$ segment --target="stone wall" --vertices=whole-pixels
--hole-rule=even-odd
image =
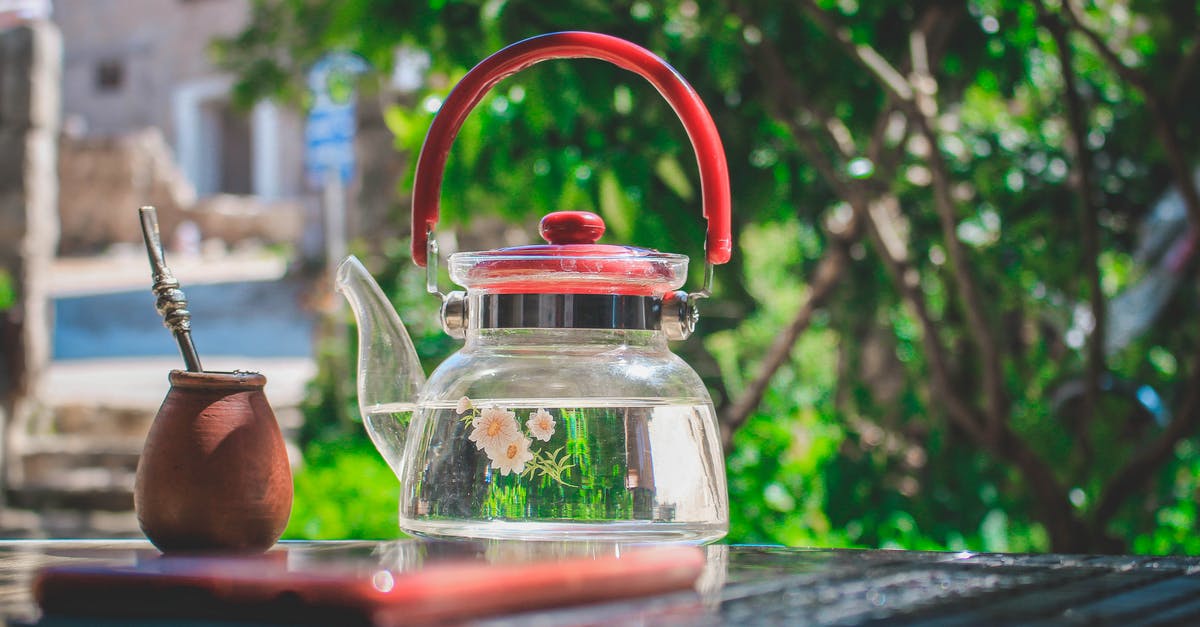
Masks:
[[[174,164],[169,147],[157,128],[115,137],[61,137],[59,154],[60,189],[61,251],[66,255],[97,252],[114,242],[137,242],[141,237],[135,210],[141,205],[156,205],[162,216],[170,215],[174,220],[185,208],[195,204],[195,191]]]
[[[45,290],[58,236],[56,166],[56,154],[60,107],[61,37],[55,25],[37,21],[0,31],[0,267],[13,286],[15,302],[0,313],[0,450],[0,469],[8,467],[8,438],[14,424],[25,419],[38,408],[34,393],[50,359],[49,299]]]
[[[170,148],[159,129],[150,128],[124,135],[105,137],[61,137],[59,153],[61,238],[59,253],[64,256],[97,253],[116,243],[141,246],[141,235],[136,209],[144,205],[156,205],[165,245],[174,248],[189,236],[179,230],[185,222],[195,226],[196,237],[232,245],[250,241],[268,244],[297,242],[303,229],[303,211],[297,202],[263,201],[254,197],[223,195],[197,199],[195,190],[175,162]]]
[[[208,51],[212,38],[236,34],[247,21],[251,3],[246,0],[214,0],[192,1],[167,0],[54,0],[53,18],[64,33],[65,47],[63,74],[64,109],[68,116],[83,119],[89,133],[109,135],[125,134],[147,127],[161,128],[171,138],[176,137],[172,109],[175,89],[186,82],[212,77],[214,72]],[[98,84],[97,69],[104,62],[120,68],[118,84],[106,89]]]

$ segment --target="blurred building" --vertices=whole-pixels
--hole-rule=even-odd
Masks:
[[[50,0],[0,0],[0,28],[31,20],[47,19],[51,12],[51,5]]]
[[[263,244],[295,244],[313,221],[303,200],[303,129],[299,112],[265,103],[245,112],[230,105],[232,78],[212,65],[208,51],[212,39],[238,33],[249,20],[251,0],[0,0],[0,207],[0,291],[10,295],[0,299],[0,536],[137,535],[132,496],[134,471],[145,434],[165,389],[164,372],[173,365],[152,351],[127,350],[127,340],[104,341],[101,320],[107,315],[121,327],[159,329],[156,324],[134,323],[128,311],[150,312],[137,206],[158,205],[164,242],[175,251],[172,266],[190,259],[198,274],[222,267],[221,282],[254,282],[252,293],[281,296],[267,311],[299,321],[300,329],[288,355],[271,355],[271,371],[299,386],[311,376],[312,360],[301,355],[310,339],[297,281],[282,276],[286,265],[263,255]],[[83,272],[88,296],[100,299],[81,323],[65,327],[63,280]],[[268,370],[241,355],[245,346],[234,341],[227,357],[239,367]],[[275,395],[276,414],[298,416],[292,402]],[[72,356],[56,344],[64,336],[72,346],[96,350]],[[83,380],[97,383],[94,391],[79,393]],[[142,261],[124,273],[129,258]],[[227,304],[222,292],[209,301]],[[241,319],[224,328],[241,328]],[[136,396],[146,390],[151,401]]]
[[[209,50],[212,39],[237,33],[248,20],[249,0],[56,0],[52,15],[62,31],[64,44],[63,95],[65,125],[67,133],[107,136],[127,134],[149,127],[162,129],[179,165],[200,196],[222,193],[252,194],[264,199],[293,198],[302,192],[303,134],[299,114],[265,102],[244,113],[231,105],[229,95],[232,78],[212,67]]]

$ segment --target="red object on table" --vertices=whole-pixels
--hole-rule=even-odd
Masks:
[[[270,559],[275,553],[254,558],[166,557],[129,567],[57,566],[42,570],[34,581],[34,595],[46,615],[92,618],[257,620],[311,624],[352,624],[393,625],[455,621],[490,615],[675,592],[692,588],[706,562],[702,550],[691,545],[630,550],[619,557],[583,558],[515,564],[446,563],[404,573],[380,569],[342,571],[328,564],[312,565],[303,571],[288,570],[286,560]]]

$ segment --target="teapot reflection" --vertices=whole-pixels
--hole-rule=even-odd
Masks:
[[[380,568],[398,573],[416,571],[433,564],[451,561],[480,561],[495,565],[518,564],[586,558],[596,559],[617,558],[632,551],[645,550],[651,545],[590,541],[556,541],[534,542],[502,540],[451,542],[426,542],[414,540],[400,540],[379,544],[375,550],[375,558]],[[707,606],[719,600],[721,590],[726,582],[729,563],[729,547],[725,545],[704,546],[705,565],[694,587]]]

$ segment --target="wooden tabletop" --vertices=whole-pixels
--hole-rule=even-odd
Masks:
[[[738,545],[705,546],[707,565],[696,591],[488,618],[476,622],[487,625],[557,625],[621,623],[710,625],[731,624],[886,624],[890,625],[1065,624],[1114,624],[1131,625],[1200,624],[1200,558],[1172,557],[1024,555],[874,550],[831,550]],[[563,543],[484,543],[399,540],[384,542],[282,542],[273,551],[286,553],[287,564],[303,565],[355,561],[398,572],[418,569],[449,559],[483,561],[496,564],[562,556],[610,555],[620,547]],[[132,565],[159,557],[157,551],[144,541],[0,541],[0,617],[10,624],[75,625],[84,623],[43,618],[31,596],[30,583],[37,570],[50,565]]]

